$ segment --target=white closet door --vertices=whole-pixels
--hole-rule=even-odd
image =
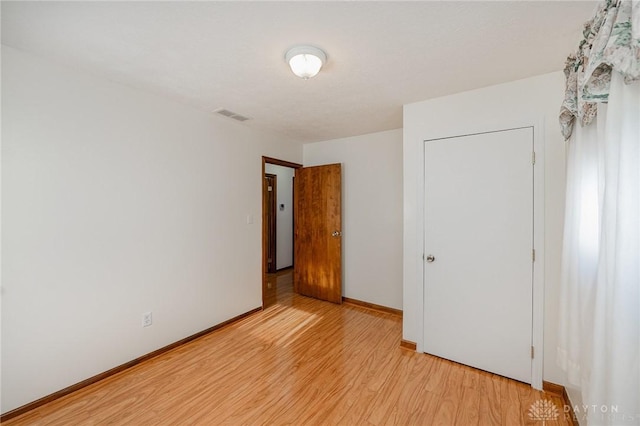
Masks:
[[[533,204],[533,128],[522,128],[425,142],[425,178],[424,351],[428,353],[531,384]]]

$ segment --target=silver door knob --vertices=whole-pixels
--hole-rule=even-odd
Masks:
[[[427,262],[431,262],[430,263],[435,261],[435,257],[431,254],[426,257]]]
[[[332,237],[337,237],[341,236],[341,232],[337,230],[332,233]]]

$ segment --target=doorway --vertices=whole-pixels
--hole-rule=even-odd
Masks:
[[[263,289],[262,293],[263,307],[267,306],[269,302],[274,300],[274,293],[277,289],[278,274],[293,267],[294,245],[294,226],[293,219],[294,209],[293,186],[295,171],[303,166],[300,164],[263,156],[262,167],[262,202],[263,206],[262,213],[262,253]]]
[[[276,272],[293,266],[293,276],[294,292],[334,303],[342,303],[342,231],[341,227],[342,171],[342,164],[329,164],[307,167],[297,164],[263,156],[262,178],[263,196],[263,260],[263,309],[268,299],[272,301],[274,282],[273,274],[269,274],[269,220],[268,215],[270,210],[268,206],[269,192],[265,173],[275,174],[278,169],[287,169],[290,174],[285,180],[291,181],[292,197],[287,203],[277,202],[277,214],[289,212],[291,220],[284,227],[277,224],[275,256]],[[283,180],[278,176],[277,181],[278,193],[282,194]],[[280,233],[288,236],[283,239],[277,238]],[[287,247],[280,246],[283,240]]]

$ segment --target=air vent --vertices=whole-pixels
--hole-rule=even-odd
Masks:
[[[220,108],[214,111],[214,112],[223,116],[242,122],[249,120],[250,118],[236,113],[223,108]]]

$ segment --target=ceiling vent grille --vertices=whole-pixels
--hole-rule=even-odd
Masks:
[[[250,118],[236,113],[223,108],[220,108],[214,111],[214,112],[220,115],[242,122],[249,120]]]

